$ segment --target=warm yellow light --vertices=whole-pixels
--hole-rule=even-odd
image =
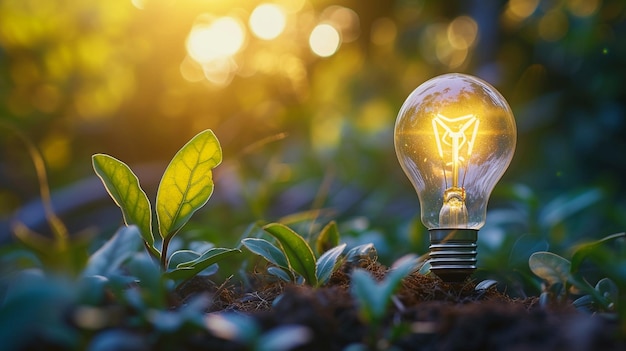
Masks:
[[[249,21],[250,28],[254,35],[261,39],[268,40],[276,38],[284,31],[286,23],[286,17],[282,8],[273,4],[261,4],[254,9],[250,16]]]
[[[511,161],[516,141],[516,129],[512,113],[505,99],[491,86],[475,77],[459,74],[448,74],[431,79],[416,89],[407,99],[398,116],[395,128],[395,146],[401,165],[411,180],[420,198],[423,222],[429,228],[451,228],[478,229],[484,224],[489,194]]]
[[[579,17],[586,17],[591,15],[595,13],[599,6],[599,0],[569,0],[567,5],[572,14]]]
[[[448,39],[452,47],[458,50],[465,50],[473,45],[478,35],[478,24],[471,17],[465,16],[460,16],[456,18],[448,25],[447,32]]]
[[[321,17],[324,22],[332,24],[338,31],[340,33],[342,42],[351,42],[357,39],[360,34],[360,22],[358,14],[353,10],[344,6],[332,5],[327,8],[322,12]]]
[[[475,77],[454,73],[436,77],[427,81],[414,90],[405,101],[397,117],[394,132],[395,150],[402,168],[411,181],[419,197],[422,223],[429,229],[430,243],[430,270],[446,281],[461,282],[476,270],[476,244],[478,231],[485,223],[487,203],[491,192],[511,161],[516,143],[516,128],[512,111],[503,96],[489,84]]]
[[[145,7],[146,0],[131,0],[132,5],[138,9],[143,10]]]
[[[548,11],[540,21],[538,27],[539,35],[542,39],[546,41],[553,42],[557,41],[563,38],[567,33],[569,25],[568,17],[564,13],[558,9]]]
[[[475,115],[471,114],[453,118],[450,118],[438,113],[432,120],[433,130],[438,151],[443,165],[452,165],[452,187],[459,187],[458,181],[459,167],[462,162],[470,159],[478,130],[479,121]],[[453,151],[449,161],[445,159],[442,145],[448,147]],[[465,157],[460,155],[461,151],[465,146],[467,150]],[[467,134],[469,129],[471,134]]]
[[[189,56],[199,63],[206,63],[216,59],[222,59],[233,55],[241,49],[245,40],[245,33],[243,28],[239,21],[231,17],[222,17],[208,24],[199,24],[193,27],[187,39],[187,49]]]
[[[334,54],[338,49],[341,43],[341,39],[338,31],[332,26],[328,24],[320,24],[313,29],[309,38],[309,44],[312,51],[317,55],[323,57],[328,57]]]
[[[517,20],[521,20],[525,19],[531,15],[536,9],[538,5],[539,0],[510,0],[507,7],[507,13],[513,17]]]
[[[384,45],[393,43],[397,35],[397,28],[394,21],[386,17],[378,19],[372,23],[371,30],[370,39],[374,44],[379,45]]]

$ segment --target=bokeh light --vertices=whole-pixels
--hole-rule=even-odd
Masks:
[[[319,24],[312,31],[309,38],[309,44],[312,51],[317,55],[321,57],[328,57],[333,55],[338,50],[341,43],[341,39],[338,30],[330,24]]]
[[[221,17],[209,23],[203,23],[195,25],[192,29],[187,39],[187,49],[189,56],[199,63],[207,63],[216,59],[223,59],[233,55],[241,49],[245,40],[245,34],[244,29],[239,21],[232,17]]]
[[[326,8],[321,14],[321,18],[324,22],[329,23],[340,33],[340,38],[343,43],[347,43],[355,41],[360,36],[360,22],[358,14],[353,10],[343,6],[334,5]]]
[[[540,37],[544,40],[550,42],[554,42],[563,38],[566,34],[568,30],[569,25],[567,16],[559,9],[553,9],[546,13],[540,20],[538,29]]]
[[[249,23],[252,33],[260,39],[269,40],[276,38],[284,31],[286,23],[286,17],[283,9],[277,5],[271,4],[261,4],[254,9],[249,18]]]
[[[593,15],[597,10],[600,4],[600,0],[567,0],[567,6],[570,11],[574,15],[578,17],[587,17]]]
[[[520,21],[525,19],[532,15],[538,6],[539,0],[510,0],[507,4],[506,10],[505,14],[515,21]]]

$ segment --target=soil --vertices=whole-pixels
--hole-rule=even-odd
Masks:
[[[540,306],[538,298],[514,299],[492,287],[485,290],[475,290],[476,282],[469,279],[463,283],[445,283],[435,276],[415,273],[405,278],[397,292],[382,327],[374,328],[364,323],[359,315],[355,300],[351,297],[349,273],[353,267],[344,266],[333,275],[328,285],[316,289],[306,286],[273,281],[268,276],[256,275],[255,288],[246,290],[226,284],[216,286],[208,280],[197,277],[179,289],[179,297],[183,300],[196,293],[209,291],[214,295],[213,304],[207,313],[220,313],[226,311],[235,311],[253,316],[264,331],[287,325],[299,325],[308,328],[312,336],[308,342],[293,350],[344,350],[348,345],[361,343],[373,350],[514,350],[567,350],[571,351],[602,350],[626,350],[626,338],[621,334],[618,322],[602,316],[578,312],[568,304],[549,308]],[[210,336],[191,341],[193,347],[212,350],[245,350],[244,345]],[[387,268],[373,261],[360,264],[380,280],[386,275]]]

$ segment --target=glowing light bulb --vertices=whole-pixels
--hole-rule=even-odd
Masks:
[[[488,200],[491,192],[509,165],[514,153],[516,142],[516,128],[514,118],[508,103],[498,91],[486,82],[468,75],[452,73],[436,77],[425,82],[412,92],[401,107],[396,121],[394,135],[395,148],[400,164],[416,190],[421,204],[421,220],[430,232],[430,258],[431,270],[446,281],[462,281],[476,269],[476,243],[478,230],[484,225]]]

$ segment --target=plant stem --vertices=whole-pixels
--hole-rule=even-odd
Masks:
[[[163,271],[166,271],[168,262],[167,261],[167,251],[169,243],[173,235],[167,235],[163,240],[161,253],[160,262]]]

